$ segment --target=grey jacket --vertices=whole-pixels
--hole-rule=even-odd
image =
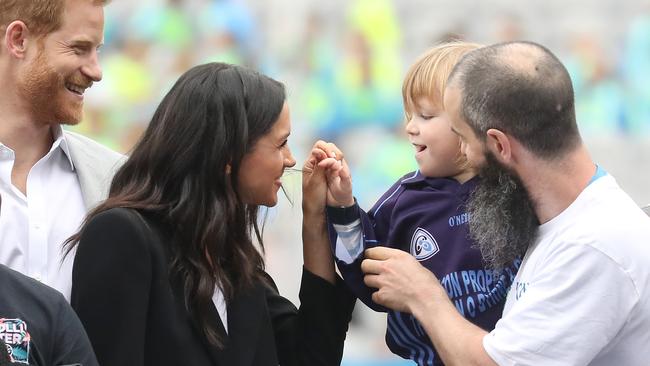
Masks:
[[[111,182],[114,175],[117,170],[125,160],[125,156],[113,151],[90,139],[74,132],[64,131],[65,137],[68,143],[72,161],[79,180],[86,210],[89,210],[93,208],[107,197]]]

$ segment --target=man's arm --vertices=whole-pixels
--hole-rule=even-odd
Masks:
[[[413,314],[422,325],[446,365],[497,365],[486,352],[482,343],[487,332],[474,325],[460,315],[449,299],[446,292],[435,275],[418,263],[410,254],[400,250],[382,247],[365,250],[366,259],[362,263],[362,269],[365,274],[365,285],[379,289],[372,296],[373,301],[395,310]]]

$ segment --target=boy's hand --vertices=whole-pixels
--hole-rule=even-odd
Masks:
[[[302,178],[303,198],[302,205],[304,214],[320,213],[324,211],[325,206],[327,203],[328,190],[326,174],[326,170],[318,165],[319,162],[332,156],[343,156],[342,152],[334,144],[321,141],[317,141],[314,145],[310,154],[303,166]]]
[[[345,160],[342,155],[337,154],[336,156],[327,157],[319,161],[318,167],[325,170],[325,174],[327,181],[327,205],[337,207],[347,207],[351,206],[355,203],[352,190],[352,180],[349,168]]]
[[[335,144],[322,141],[317,141],[312,148],[311,154],[303,166],[303,211],[321,208],[326,204],[330,206],[341,207],[348,207],[354,205],[354,199],[352,193],[352,185],[350,171],[343,154]],[[325,198],[325,202],[321,201]]]

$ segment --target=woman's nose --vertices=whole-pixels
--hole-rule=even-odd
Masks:
[[[285,167],[292,167],[296,165],[296,161],[292,154],[290,150],[287,150],[287,153],[284,158],[284,163]]]

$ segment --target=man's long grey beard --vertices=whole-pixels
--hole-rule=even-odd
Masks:
[[[468,204],[470,235],[481,252],[487,268],[496,269],[502,269],[510,265],[518,257],[522,258],[528,248],[537,238],[539,223],[533,207],[533,203],[521,180],[516,174],[500,164],[490,152],[486,152],[486,164],[479,169],[480,182],[470,197]]]

